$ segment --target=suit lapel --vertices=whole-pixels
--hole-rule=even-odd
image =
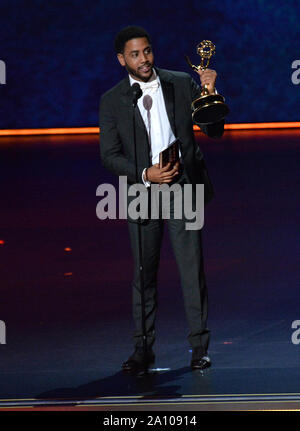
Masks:
[[[145,124],[138,107],[136,107],[134,111],[135,117],[135,124],[137,135],[142,137],[142,139],[138,139],[138,144],[137,148],[142,154],[146,154],[148,166],[152,165],[149,157],[150,151],[150,146],[148,134]],[[128,118],[128,124],[132,124],[132,117],[133,111],[132,100],[132,96],[129,78],[128,75],[123,81],[121,94],[120,98],[121,106],[125,107]]]
[[[130,84],[129,77],[126,77],[123,82],[124,82],[122,92],[121,99],[121,103],[127,107],[128,109],[132,110],[132,99],[131,101],[132,95],[130,89]],[[140,113],[140,111],[137,106],[135,110],[135,116],[136,126],[143,129],[145,132],[148,136],[147,132],[143,119]]]
[[[171,128],[175,136],[177,135],[176,131],[175,116],[175,105],[174,86],[172,80],[172,76],[166,71],[160,69],[156,69],[157,72],[159,76],[162,88],[165,104],[166,109]]]

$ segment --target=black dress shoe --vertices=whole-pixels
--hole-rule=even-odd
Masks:
[[[202,370],[210,367],[211,366],[211,362],[209,357],[207,356],[203,356],[203,357],[199,359],[195,359],[191,361],[191,366],[192,370]]]
[[[154,364],[155,360],[155,355],[152,349],[147,350],[146,362],[145,360],[144,362],[144,355],[143,348],[136,348],[134,352],[128,359],[128,360],[123,363],[122,366],[123,371],[128,372],[137,372],[142,371],[146,368],[148,368]]]
[[[200,347],[195,347],[197,348],[194,348],[192,353],[191,368],[194,370],[202,370],[210,367],[211,365],[211,361],[207,354],[204,353],[204,349]]]

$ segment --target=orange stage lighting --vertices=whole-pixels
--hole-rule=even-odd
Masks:
[[[33,129],[6,129],[0,130],[0,136],[20,136],[43,135],[55,135],[78,134],[99,134],[99,127],[84,127],[80,128],[55,128]]]
[[[225,125],[225,130],[238,130],[265,129],[277,129],[300,128],[300,122],[271,122],[267,123],[245,123],[229,124]]]
[[[241,123],[225,124],[224,130],[250,130],[271,129],[283,129],[296,128],[300,128],[300,122],[270,122],[266,123]],[[200,130],[199,126],[194,126],[194,130]]]
[[[54,128],[32,129],[4,129],[0,130],[0,136],[20,136],[43,135],[58,135],[81,134],[99,134],[99,127],[83,127],[79,128]],[[269,129],[277,129],[300,128],[300,122],[266,122],[264,123],[241,123],[225,124],[225,130],[246,130]],[[195,125],[194,128],[195,131],[200,131],[199,127]]]

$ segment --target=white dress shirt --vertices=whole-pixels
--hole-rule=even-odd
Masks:
[[[148,133],[150,145],[151,145],[150,156],[152,161],[152,165],[159,163],[159,153],[171,145],[176,139],[171,128],[166,109],[161,85],[159,77],[153,68],[153,74],[149,81],[145,83],[146,82],[137,81],[129,75],[130,85],[137,82],[140,86],[143,94],[138,100],[137,104],[146,127]],[[150,110],[151,122],[151,126],[149,129],[148,113],[143,104],[143,98],[147,95],[151,96],[152,100],[152,105]],[[144,180],[144,175],[146,168],[145,168],[142,175],[142,179],[145,185],[149,186],[150,182]]]

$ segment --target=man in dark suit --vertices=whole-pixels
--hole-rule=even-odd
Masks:
[[[152,184],[193,184],[204,184],[205,202],[211,201],[213,190],[205,165],[202,153],[194,138],[191,105],[192,101],[201,95],[201,87],[186,73],[163,70],[155,67],[150,38],[146,31],[140,27],[130,26],[122,30],[115,39],[115,47],[119,63],[128,71],[128,76],[101,97],[100,110],[100,148],[102,163],[109,170],[119,176],[127,176],[128,184],[141,183],[150,190]],[[204,369],[211,365],[208,350],[210,332],[207,327],[207,291],[204,273],[201,230],[186,230],[185,225],[186,220],[172,217],[167,221],[170,238],[179,270],[183,292],[185,309],[190,330],[188,338],[193,350],[191,364],[192,369]],[[145,309],[145,325],[147,338],[147,358],[143,356],[143,349],[141,303],[138,257],[138,224],[129,219],[129,231],[135,266],[133,285],[133,314],[136,330],[134,335],[135,351],[123,365],[123,371],[137,371],[145,360],[148,366],[154,362],[155,357],[152,347],[155,340],[155,331],[157,275],[164,224],[161,213],[159,219],[145,219],[141,224],[141,229],[144,281]],[[160,151],[171,145],[176,138],[180,142],[180,161],[173,166],[159,167],[158,159]],[[137,81],[144,93],[135,111],[136,137],[137,147],[135,160],[132,98],[131,85]],[[213,93],[217,74],[214,70],[198,71],[202,86],[206,83],[209,93]],[[222,136],[224,128],[224,121],[201,126],[202,131],[210,137],[217,138]],[[146,96],[151,100],[150,107],[145,104]],[[171,215],[174,208],[171,201]]]

